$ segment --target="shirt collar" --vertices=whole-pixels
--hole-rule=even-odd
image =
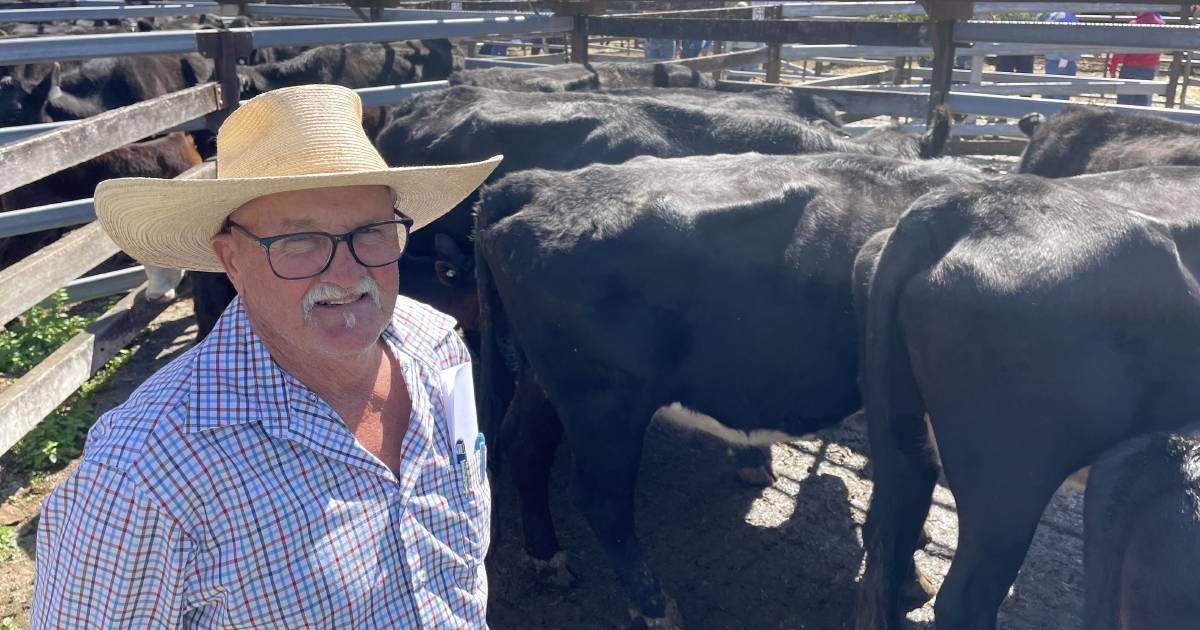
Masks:
[[[260,421],[269,432],[281,432],[287,425],[294,397],[305,397],[312,392],[275,362],[261,339],[252,331],[241,297],[235,297],[210,334],[198,347],[193,359],[186,431],[190,433]],[[401,334],[400,331],[419,331],[422,327],[410,312],[408,299],[400,295],[392,318],[384,332],[383,339],[398,356],[415,362],[427,368],[434,368],[435,347],[440,340],[425,334]],[[453,329],[453,319],[446,318],[449,331]]]

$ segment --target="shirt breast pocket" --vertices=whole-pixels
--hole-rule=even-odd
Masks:
[[[454,520],[459,524],[451,535],[453,552],[459,557],[454,569],[454,577],[459,587],[471,591],[476,589],[484,571],[483,563],[490,543],[491,493],[486,469],[487,447],[481,439],[478,448],[469,454],[465,462],[455,466],[456,496],[453,504],[460,517]]]

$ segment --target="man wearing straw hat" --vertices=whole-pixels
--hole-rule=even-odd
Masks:
[[[500,160],[452,166],[388,168],[361,129],[361,102],[350,89],[321,85],[279,89],[251,100],[230,116],[219,131],[216,180],[117,179],[101,183],[95,194],[96,214],[108,233],[125,251],[146,264],[227,273],[239,293],[208,338],[151,377],[122,405],[101,417],[91,431],[80,467],[47,499],[41,510],[31,627],[160,628],[448,628],[485,626],[487,587],[483,561],[489,542],[490,497],[485,477],[486,448],[476,425],[469,358],[450,317],[398,295],[398,265],[408,234],[448,211],[484,181]]]

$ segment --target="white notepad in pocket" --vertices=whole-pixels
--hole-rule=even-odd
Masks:
[[[451,450],[461,440],[467,451],[473,455],[477,437],[479,433],[473,388],[473,376],[471,363],[469,361],[441,372],[442,398],[446,406],[445,411],[450,428]]]

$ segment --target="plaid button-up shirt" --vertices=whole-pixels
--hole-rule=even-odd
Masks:
[[[45,500],[39,525],[32,628],[436,628],[485,627],[487,588],[483,559],[489,543],[490,496],[484,475],[485,447],[471,435],[462,460],[454,432],[477,431],[469,394],[469,356],[449,317],[401,296],[384,338],[400,363],[413,405],[398,476],[357,442],[330,406],[276,364],[249,325],[242,302],[236,299],[207,339],[158,372],[92,428],[80,467]]]

